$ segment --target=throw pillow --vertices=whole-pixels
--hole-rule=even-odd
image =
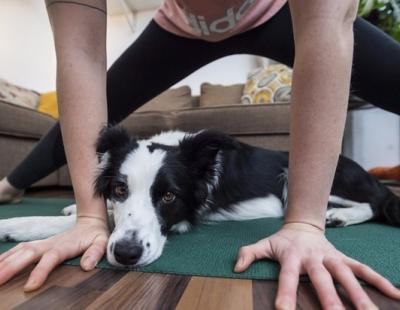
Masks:
[[[291,69],[284,65],[278,64],[270,65],[260,68],[249,74],[247,81],[244,88],[241,100],[243,104],[262,104],[280,102],[289,102],[291,93],[292,71]]]
[[[27,108],[36,109],[38,105],[39,101],[39,93],[32,90],[14,85],[6,81],[7,80],[0,79],[0,99],[7,102]]]
[[[39,104],[37,109],[39,112],[47,114],[51,116],[56,119],[60,118],[59,117],[59,114],[57,100],[57,94],[54,90],[53,92],[44,93],[40,95],[40,97]]]

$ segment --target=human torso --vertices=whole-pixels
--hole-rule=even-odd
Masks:
[[[257,26],[265,22],[277,13],[288,0],[185,0],[165,0],[155,15],[155,21],[162,27],[168,31],[181,36],[192,38],[197,38],[209,41],[219,41]]]

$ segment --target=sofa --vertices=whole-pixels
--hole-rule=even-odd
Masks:
[[[201,92],[199,96],[192,96],[190,87],[186,86],[168,90],[147,103],[133,113],[121,123],[133,136],[144,138],[163,131],[175,129],[186,131],[195,131],[206,128],[212,128],[221,130],[249,144],[279,150],[289,150],[289,103],[282,103],[247,105],[241,104],[241,97],[244,85],[240,84],[227,86],[204,83],[201,87]],[[0,177],[6,176],[30,151],[43,135],[55,124],[57,120],[47,115],[28,108],[15,105],[0,99]],[[33,185],[34,187],[45,186],[70,186],[71,183],[67,167],[65,166]]]

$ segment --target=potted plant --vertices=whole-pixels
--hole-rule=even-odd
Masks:
[[[395,39],[400,42],[400,0],[360,0],[359,9],[359,16],[361,16],[375,25],[390,35]]]

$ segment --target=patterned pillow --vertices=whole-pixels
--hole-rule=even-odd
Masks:
[[[270,65],[265,67],[259,68],[249,74],[248,78],[243,91],[243,95],[241,99],[242,104],[260,104],[280,102],[289,102],[291,93],[292,71],[291,69],[284,65],[278,64]]]
[[[36,109],[39,103],[39,99],[40,95],[35,91],[20,87],[12,84],[0,78],[0,99],[8,102],[13,104],[32,109]]]

